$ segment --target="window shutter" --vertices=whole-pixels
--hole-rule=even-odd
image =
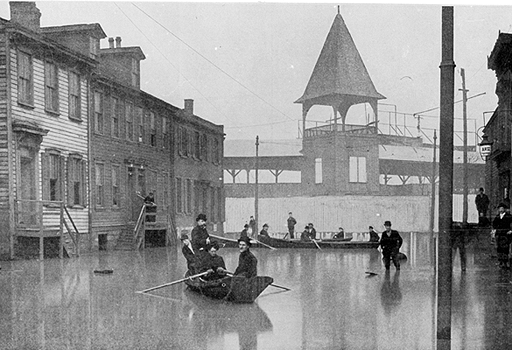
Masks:
[[[68,206],[72,206],[74,203],[74,191],[73,184],[74,164],[73,159],[74,158],[68,157],[67,162],[67,202]]]
[[[49,180],[50,178],[49,157],[49,153],[42,153],[41,156],[42,178],[42,199],[45,200],[49,200],[50,198]]]
[[[87,165],[84,160],[80,160],[80,167],[81,187],[81,203],[80,203],[83,207],[87,207],[87,194],[86,187],[87,189],[86,178]]]
[[[59,195],[60,193],[59,199],[65,203],[65,160],[64,156],[59,156]]]

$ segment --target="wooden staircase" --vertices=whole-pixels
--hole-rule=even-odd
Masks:
[[[115,247],[114,250],[134,250],[135,248],[135,239],[133,233],[133,228],[129,228],[122,230],[118,239]]]

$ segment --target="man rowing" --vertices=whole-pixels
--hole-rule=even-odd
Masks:
[[[217,251],[219,250],[219,246],[217,242],[213,241],[207,245],[206,249],[208,253],[204,255],[200,263],[201,267],[199,272],[208,272],[208,274],[202,278],[208,280],[214,280],[219,279],[225,276],[227,272],[224,260],[221,256],[217,255]]]

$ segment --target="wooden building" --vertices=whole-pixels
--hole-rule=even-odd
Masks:
[[[80,52],[69,48],[57,41],[40,27],[40,13],[33,2],[11,2],[11,21],[0,19],[0,93],[2,97],[0,101],[0,212],[2,224],[0,228],[0,252],[2,256],[12,258],[18,253],[22,255],[32,252],[41,256],[43,245],[59,245],[59,240],[54,240],[63,230],[63,217],[76,236],[66,238],[67,242],[79,240],[80,235],[89,233],[89,193],[87,166],[89,157],[88,142],[88,93],[91,75],[97,64],[93,56],[93,46],[88,45],[88,50]],[[77,248],[69,246],[68,253]],[[99,28],[93,30],[102,32]]]
[[[210,230],[222,232],[224,197],[222,177],[223,128],[193,114],[193,100],[185,100],[185,108],[179,108],[140,89],[141,70],[140,62],[146,58],[140,47],[122,47],[120,37],[108,39],[108,47],[101,48],[100,42],[107,37],[99,24],[78,24],[40,28],[40,14],[34,2],[11,2],[11,20],[0,19],[0,73],[0,92],[4,97],[0,102],[0,214],[6,225],[0,226],[0,254],[13,259],[20,252],[34,251],[42,258],[52,244],[61,255],[77,253],[81,250],[142,247],[146,244],[165,245],[175,240],[178,234],[193,227],[198,213],[205,212],[209,218]],[[157,214],[148,211],[143,200],[152,191]]]

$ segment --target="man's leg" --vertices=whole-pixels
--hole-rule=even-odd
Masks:
[[[291,239],[294,239],[294,229],[293,227],[289,228],[291,227],[287,228],[289,229],[289,234]]]
[[[389,270],[390,268],[390,255],[388,254],[383,254],[383,259],[386,270]]]

